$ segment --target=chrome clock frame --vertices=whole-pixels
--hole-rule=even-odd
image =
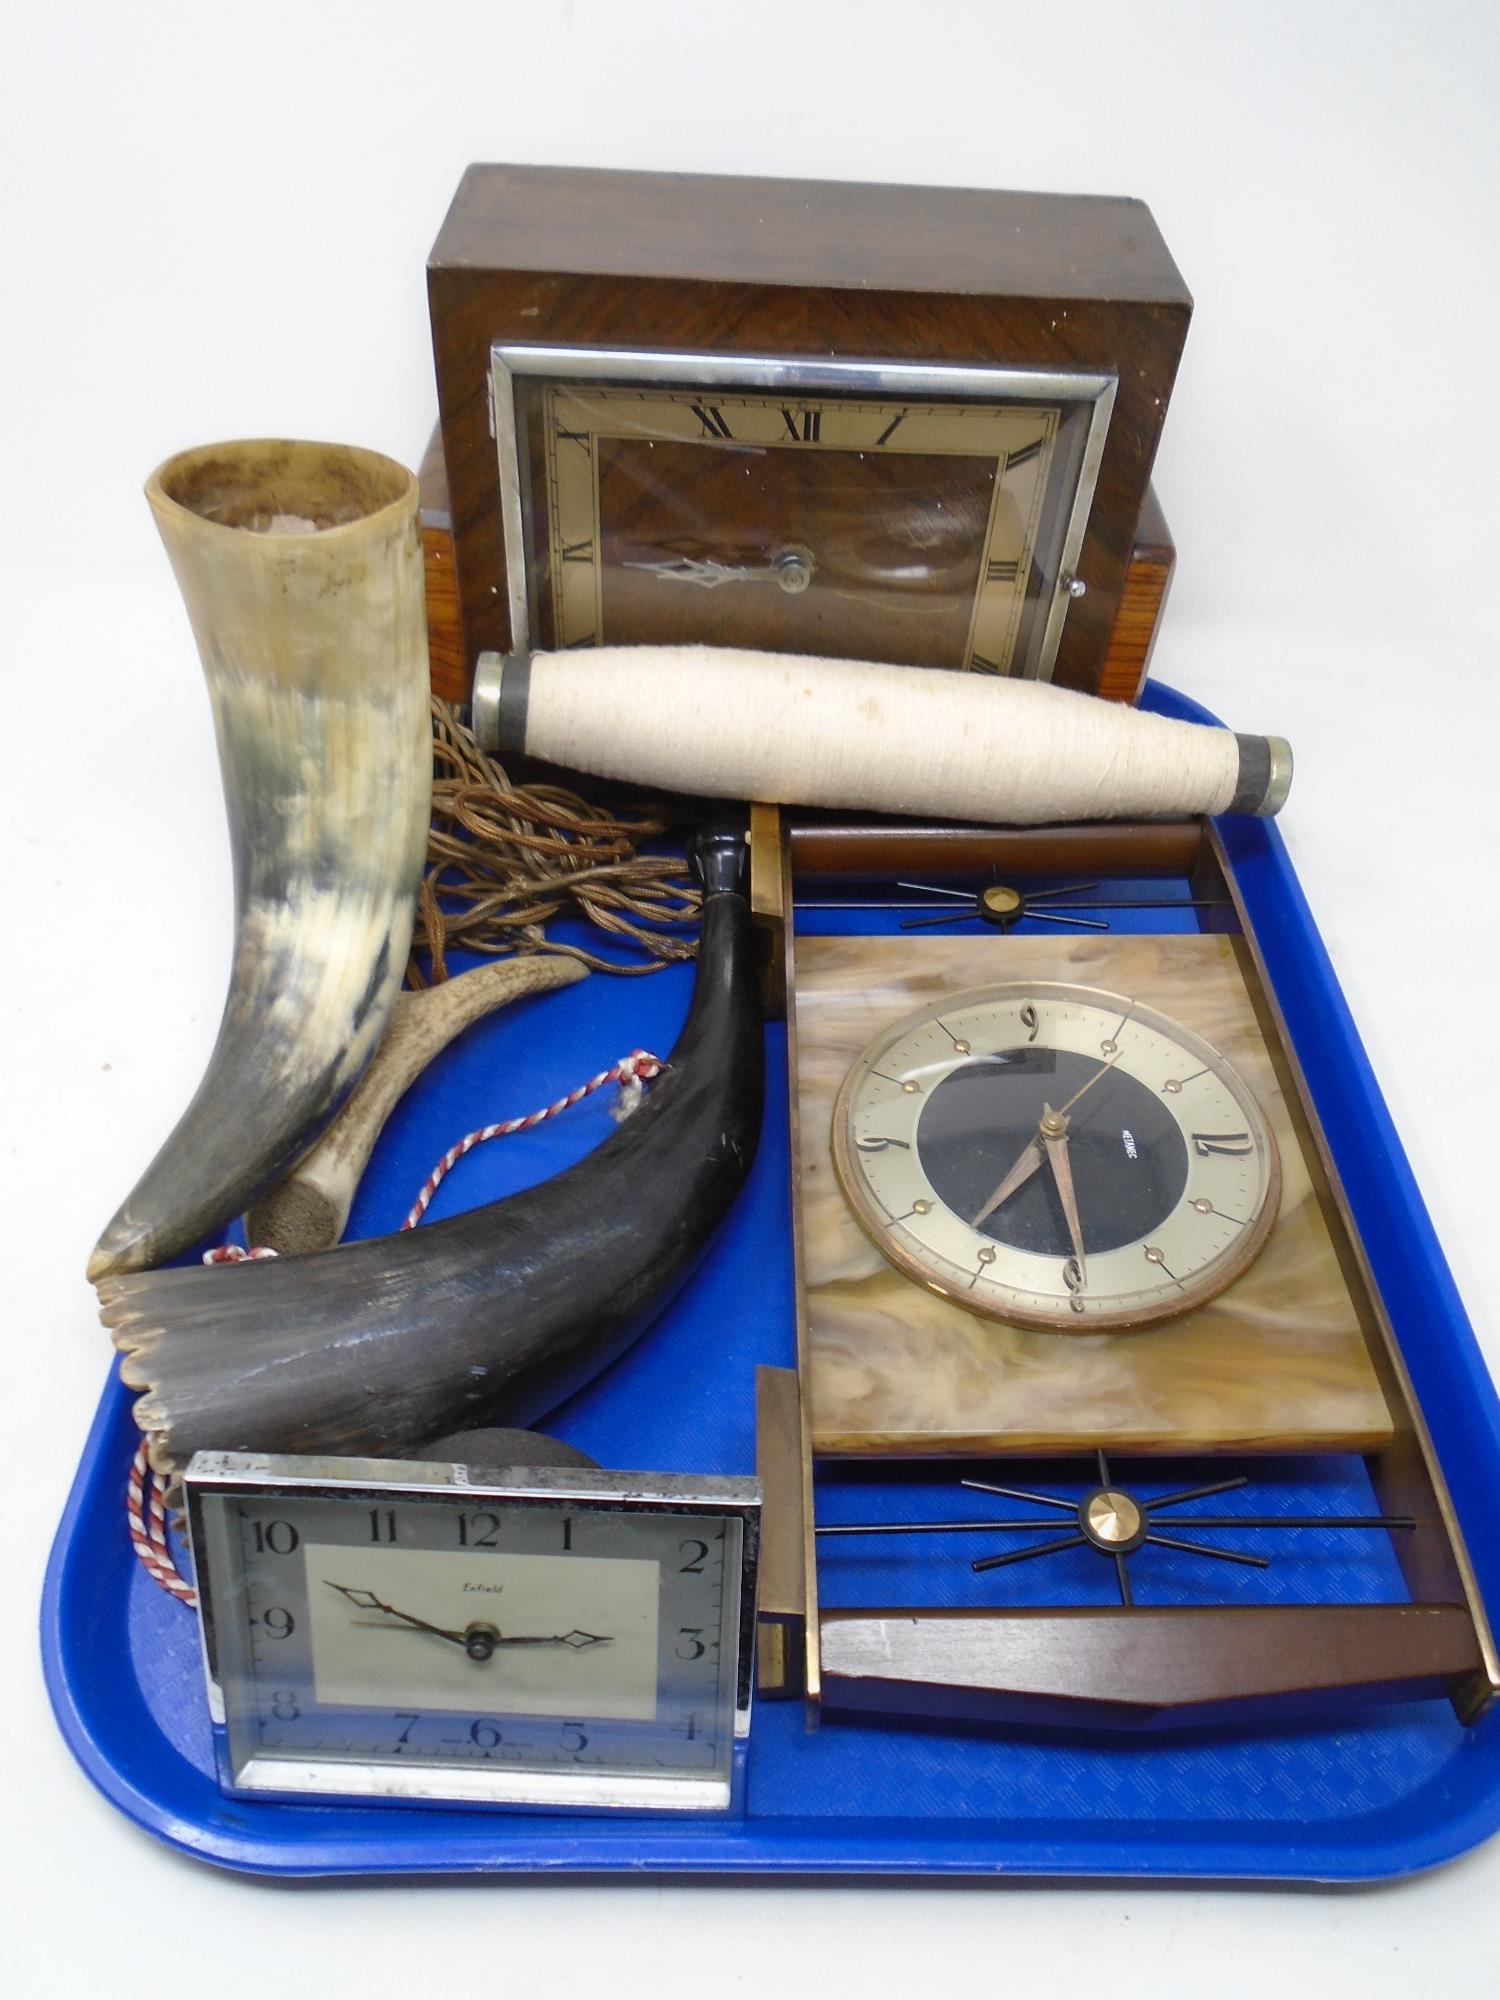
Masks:
[[[448,1463],[199,1451],[182,1479],[198,1599],[203,1661],[221,1788],[232,1795],[330,1802],[348,1798],[439,1805],[504,1805],[572,1811],[723,1812],[742,1795],[744,1755],[751,1715],[761,1494],[758,1479],[528,1467],[510,1472]],[[258,1503],[283,1495],[291,1501],[449,1499],[567,1510],[736,1519],[740,1524],[733,1724],[718,1771],[708,1776],[578,1772],[351,1760],[250,1757],[236,1765],[230,1753],[222,1662],[225,1615],[218,1596],[234,1589],[203,1501],[241,1495]]]
[[[1083,371],[1043,371],[996,366],[917,365],[873,360],[845,360],[495,343],[490,352],[490,424],[497,451],[512,653],[530,652],[534,641],[521,456],[516,407],[517,383],[530,379],[688,389],[710,386],[720,390],[901,398],[924,402],[1060,403],[1088,409],[1087,427],[1077,457],[1076,481],[1038,641],[1016,676],[1050,681],[1070,601],[1087,589],[1076,573],[1118,385],[1114,375]]]

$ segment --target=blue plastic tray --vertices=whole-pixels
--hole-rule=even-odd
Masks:
[[[1351,1712],[1341,1720],[1168,1738],[977,1736],[829,1725],[808,1734],[799,1704],[759,1703],[753,1723],[745,1815],[733,1820],[609,1819],[228,1801],[214,1783],[195,1619],[147,1580],[128,1549],[121,1496],[136,1438],[126,1391],[109,1381],[52,1551],[41,1617],[45,1672],[61,1730],[89,1777],[126,1814],[165,1842],[226,1867],[278,1875],[581,1874],[1012,1876],[1351,1881],[1395,1876],[1448,1860],[1500,1828],[1500,1711],[1465,1731],[1441,1701]],[[1261,822],[1225,822],[1225,839],[1277,993],[1441,1456],[1488,1604],[1500,1608],[1500,1543],[1485,1533],[1500,1475],[1500,1406],[1277,831]],[[783,1033],[770,1027],[767,1125],[754,1173],[734,1215],[686,1292],[630,1357],[547,1423],[603,1463],[696,1472],[753,1470],[753,1368],[793,1360]],[[394,1229],[439,1151],[472,1125],[536,1107],[638,1045],[666,1053],[685,1012],[691,973],[681,967],[643,980],[591,979],[473,1032],[411,1093],[386,1133],[351,1221],[351,1235]],[[599,1142],[608,1114],[598,1098],[546,1126],[479,1150],[447,1182],[434,1208],[442,1214],[549,1176]],[[1370,1505],[1357,1460],[1262,1469],[1256,1511],[1345,1511]],[[1387,1552],[1364,1545],[1340,1567],[1340,1595],[1368,1601],[1400,1594]],[[1271,1590],[1290,1599],[1328,1587],[1304,1565],[1330,1551],[1301,1542],[1276,1551]],[[828,1599],[873,1597],[871,1555],[850,1547],[824,1570]],[[839,1476],[826,1491],[826,1518],[871,1519],[890,1497]],[[929,1468],[909,1480],[903,1499],[913,1513],[953,1505],[950,1475]],[[928,1550],[924,1575],[929,1601],[944,1601],[968,1569]],[[1174,1602],[1203,1585],[1165,1560],[1143,1601]],[[1096,1578],[1048,1566],[1047,1594],[1085,1600]],[[1212,721],[1197,705],[1157,688],[1146,705],[1167,714]]]

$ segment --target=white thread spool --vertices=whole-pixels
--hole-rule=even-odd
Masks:
[[[511,656],[482,654],[474,688],[474,727],[484,747],[673,791],[777,803],[842,807],[1009,824],[1280,809],[1291,780],[1291,753],[1284,741],[1167,719],[1041,683],[869,663],[696,646],[635,646]]]

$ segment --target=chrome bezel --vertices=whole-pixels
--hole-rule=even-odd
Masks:
[[[788,393],[899,396],[915,401],[1059,402],[1089,408],[1089,419],[1040,639],[1017,676],[1050,681],[1069,605],[1078,594],[1076,574],[1116,394],[1117,378],[1096,372],[728,354],[495,343],[491,349],[489,392],[497,457],[512,653],[532,650],[531,596],[516,401],[517,380],[534,378],[635,384],[686,389],[702,386]]]

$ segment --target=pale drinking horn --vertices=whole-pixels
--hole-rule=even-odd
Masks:
[[[1291,753],[1284,740],[1170,719],[1034,681],[703,646],[637,646],[479,657],[473,692],[474,729],[482,747],[506,755],[523,753],[602,775],[696,794],[1013,824],[1116,817],[1276,812],[1291,781]]]
[[[377,1046],[405,968],[430,812],[431,756],[423,567],[414,476],[377,453],[310,442],[264,441],[202,447],[166,461],[145,488],[189,613],[212,703],[229,826],[236,895],[236,932],[228,998],[209,1066],[188,1109],[100,1238],[87,1267],[90,1280],[159,1265],[229,1219],[300,1152],[352,1088]]]
[[[665,1072],[619,1129],[574,1167],[521,1193],[436,1224],[293,1258],[125,1275],[100,1284],[102,1315],[123,1353],[122,1380],[146,1392],[134,1408],[155,1469],[169,1475],[200,1448],[420,1456],[424,1442],[473,1425],[531,1424],[624,1353],[686,1279],[747,1176],[759,1134],[765,1058],[744,874],[744,814],[697,835],[690,850],[704,888],[701,937],[690,1010]]]
[[[432,988],[398,994],[385,1034],[367,1070],[341,1110],[313,1146],[246,1214],[246,1235],[251,1244],[276,1250],[280,1254],[302,1254],[334,1245],[341,1239],[359,1181],[378,1137],[396,1104],[440,1051],[469,1025],[516,999],[555,990],[587,977],[588,967],[568,956],[507,959],[482,965]]]

